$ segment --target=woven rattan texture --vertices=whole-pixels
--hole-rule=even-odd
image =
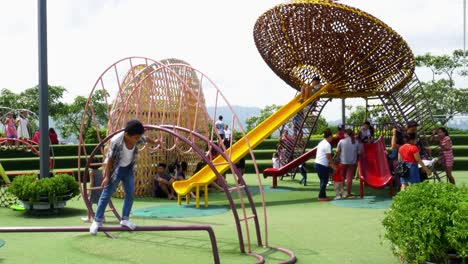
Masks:
[[[324,83],[329,84],[332,92],[331,97],[369,96],[400,89],[411,79],[415,66],[414,57],[406,42],[391,28],[376,18],[360,10],[340,4],[321,0],[304,0],[279,5],[269,10],[259,17],[254,28],[254,37],[256,45],[262,57],[272,70],[282,79],[292,87],[299,91],[304,84],[310,84],[314,76],[319,75]]]
[[[168,59],[160,62],[168,66],[168,69],[157,65],[148,67],[144,65],[138,65],[129,71],[124,79],[120,93],[114,101],[111,111],[109,126],[109,134],[125,126],[126,122],[132,119],[139,119],[143,124],[160,125],[175,125],[196,131],[208,137],[208,124],[203,94],[197,74],[190,68],[182,66],[188,64],[180,60]],[[152,196],[154,188],[154,177],[159,163],[167,164],[184,161],[188,163],[188,175],[190,175],[201,160],[189,146],[166,133],[152,131],[145,134],[153,139],[158,139],[161,143],[155,150],[147,146],[139,153],[135,171],[135,197]],[[115,196],[120,197],[124,196],[123,190],[120,186]],[[206,142],[195,142],[200,148],[206,149]],[[189,133],[177,131],[182,136],[189,138]],[[138,72],[137,78],[133,78],[134,72]]]

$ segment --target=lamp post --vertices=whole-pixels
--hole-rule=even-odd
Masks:
[[[38,52],[39,60],[38,58],[39,74],[39,113],[40,141],[39,149],[40,153],[40,178],[44,178],[49,177],[49,155],[48,110],[48,73],[47,66],[48,68],[47,57],[47,0],[38,0]]]

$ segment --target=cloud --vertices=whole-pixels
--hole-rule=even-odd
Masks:
[[[270,104],[284,104],[296,93],[272,72],[259,55],[253,41],[252,30],[257,17],[275,5],[285,1],[273,0],[252,1],[248,0],[235,1],[215,0],[192,1],[108,0],[97,1],[93,0],[56,0],[48,1],[49,29],[49,84],[62,85],[68,89],[66,100],[71,101],[75,95],[88,95],[95,81],[106,67],[121,58],[136,55],[159,59],[174,57],[183,59],[210,76],[218,84],[232,105],[263,106]],[[428,52],[439,54],[446,53],[461,47],[461,1],[407,0],[343,0],[342,2],[359,8],[379,18],[399,32],[417,54]],[[21,90],[37,84],[37,64],[36,1],[1,1],[0,6],[0,23],[5,26],[0,29],[1,57],[0,72],[0,87]],[[340,115],[335,109],[341,104],[337,100],[323,112],[326,118],[338,119]]]

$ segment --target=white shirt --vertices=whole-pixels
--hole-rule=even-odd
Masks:
[[[215,122],[215,126],[218,131],[218,132],[220,135],[224,135],[225,134],[224,129],[225,126],[223,122],[224,121],[218,120]]]
[[[328,159],[327,158],[327,154],[331,154],[331,149],[332,151],[331,144],[325,139],[324,139],[318,144],[317,149],[315,163],[328,167],[329,165]]]
[[[226,138],[230,138],[231,134],[231,130],[229,128],[226,130],[224,130],[225,136]]]
[[[277,169],[281,168],[280,167],[279,159],[277,158],[272,158],[273,168]]]
[[[123,141],[122,142],[123,146],[122,151],[120,155],[120,158],[119,167],[125,167],[129,165],[132,161],[134,157],[133,156],[135,148],[135,145],[132,149],[128,149]],[[121,137],[123,137],[124,132],[120,132],[112,137],[109,151],[107,155],[106,162],[111,156],[112,158],[112,150],[114,145],[120,143]]]
[[[135,146],[131,149],[128,149],[124,142],[121,155],[120,164],[119,162],[119,167],[126,167],[132,163]]]
[[[17,131],[19,139],[20,138],[24,138],[28,139],[30,138],[28,130],[28,119],[20,116],[20,117],[17,118],[17,121],[19,121],[18,127]]]

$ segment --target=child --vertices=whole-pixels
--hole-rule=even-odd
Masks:
[[[300,172],[302,176],[302,178],[299,183],[304,185],[305,186],[306,186],[307,176],[306,163],[304,163],[299,166]]]
[[[455,180],[452,174],[452,171],[454,159],[452,144],[452,142],[448,132],[444,127],[440,127],[437,132],[440,140],[440,146],[442,151],[441,156],[442,154],[442,162],[445,168],[446,174],[448,179],[450,183],[455,184]]]
[[[365,121],[359,131],[359,137],[362,143],[371,143],[372,137],[371,129],[371,125],[370,122],[366,121],[366,123]]]
[[[109,152],[107,153],[105,173],[102,183],[103,190],[99,200],[94,220],[90,228],[90,233],[95,236],[98,231],[99,227],[101,227],[105,211],[111,197],[116,190],[121,180],[125,194],[122,212],[122,220],[119,225],[127,227],[132,230],[136,229],[136,225],[130,222],[129,218],[133,203],[134,184],[134,175],[133,170],[135,163],[135,159],[138,153],[138,149],[139,145],[143,144],[147,141],[156,145],[156,141],[147,138],[143,135],[145,130],[141,122],[137,120],[131,120],[126,125],[124,131],[115,135],[110,142]]]
[[[101,163],[100,159],[94,158],[92,162],[93,164],[95,164],[90,166],[91,170],[89,173],[89,177],[91,185],[91,187],[100,187],[102,183],[103,177],[102,172],[100,169],[101,165],[99,164]],[[97,190],[93,190],[91,191],[90,200],[91,205],[95,204],[97,205],[99,201],[99,199],[102,193],[101,189]],[[90,222],[92,218],[92,216],[88,211],[88,216],[86,217],[80,218],[85,222]],[[103,222],[105,222],[105,217],[103,217]]]
[[[171,200],[175,199],[175,197],[174,192],[172,188],[172,183],[174,182],[174,178],[173,180],[171,176],[172,175],[166,174],[166,164],[162,163],[160,163],[159,165],[158,163],[157,173],[155,177],[155,195],[158,197],[163,197],[165,194],[169,200]],[[173,170],[171,163],[169,170],[173,172],[174,172],[175,168]]]
[[[308,99],[310,96],[312,91],[312,93],[313,93],[317,92],[320,88],[321,87],[320,82],[320,78],[317,76],[315,76],[312,81],[311,88],[309,85],[305,84],[302,86],[301,87],[301,97],[299,100],[300,103],[302,103]]]
[[[273,154],[272,161],[272,165],[274,169],[279,169],[280,167],[279,157],[278,152],[274,152]]]
[[[13,115],[13,113],[9,112],[4,122],[6,135],[7,138],[17,138],[17,132]]]
[[[334,189],[336,193],[336,195],[335,200],[339,200],[344,198],[344,178],[341,170],[342,164],[337,164],[336,166],[336,170],[335,170],[333,175]]]
[[[30,137],[28,129],[29,123],[28,119],[27,118],[27,112],[23,110],[20,113],[20,114],[16,121],[16,124],[18,128],[17,133],[18,131],[18,138],[23,139],[29,139]]]
[[[185,180],[186,176],[186,174],[188,166],[187,162],[183,161],[179,164],[181,165],[177,164],[175,165],[177,166],[176,169],[177,173],[176,174],[176,180]]]

